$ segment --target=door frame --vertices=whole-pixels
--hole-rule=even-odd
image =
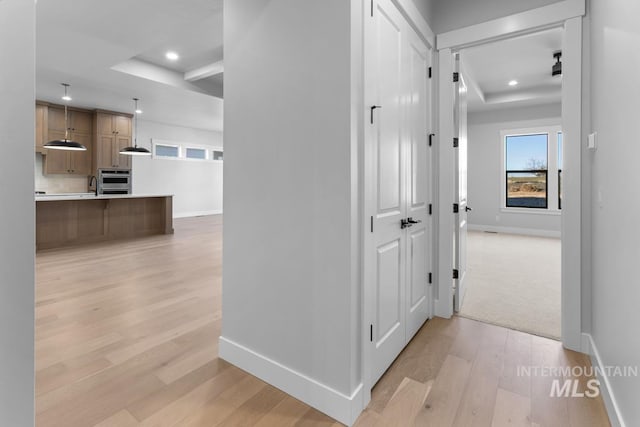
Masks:
[[[375,300],[371,290],[367,285],[373,272],[367,270],[367,259],[372,242],[370,218],[372,212],[376,211],[373,205],[373,196],[369,191],[371,187],[363,183],[371,182],[374,165],[371,164],[372,151],[369,110],[367,106],[371,105],[370,96],[370,85],[367,78],[366,68],[368,64],[368,46],[366,42],[371,27],[370,20],[370,0],[362,0],[364,15],[363,33],[364,37],[363,50],[363,105],[361,117],[363,129],[363,145],[362,172],[363,184],[360,188],[363,211],[361,216],[362,220],[361,237],[362,252],[361,265],[361,288],[362,292],[361,321],[361,347],[362,409],[366,408],[371,399],[371,390],[374,385],[371,370],[373,359],[373,350],[371,346],[369,325],[374,317],[373,304]],[[416,7],[412,0],[390,0],[395,5],[410,25],[431,51],[431,58],[432,70],[436,70],[435,52],[436,48],[435,35]],[[431,112],[431,127],[435,128],[437,123],[435,114],[437,85],[435,78],[431,78],[431,98],[430,102]],[[430,193],[434,202],[437,185],[437,158],[436,151],[431,152],[431,163],[433,170],[431,175],[432,183]],[[435,274],[437,224],[433,215],[431,219],[432,241],[432,257],[431,262]],[[430,318],[434,312],[432,295],[431,299]]]
[[[452,207],[454,200],[454,150],[451,143],[453,136],[453,103],[452,90],[453,54],[463,48],[506,39],[555,27],[563,27],[563,74],[562,97],[562,123],[564,143],[563,192],[563,208],[561,225],[562,253],[561,305],[562,309],[562,343],[567,348],[583,352],[587,350],[582,337],[582,244],[582,219],[581,215],[582,195],[582,167],[581,163],[583,126],[582,97],[582,19],[586,10],[585,0],[566,0],[554,4],[441,34],[437,36],[439,86],[438,107],[438,223],[438,265],[436,276],[435,315],[449,319],[453,314],[453,293],[451,272],[453,268],[453,241],[448,230],[453,232],[454,222]]]

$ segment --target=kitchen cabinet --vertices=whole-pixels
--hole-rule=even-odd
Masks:
[[[36,108],[35,113],[36,117],[35,134],[35,151],[40,153],[44,153],[46,149],[42,146],[49,140],[47,140],[48,134],[48,106],[43,104],[36,104]]]
[[[82,133],[74,133],[71,139],[87,147],[87,151],[45,150],[47,151],[44,162],[44,174],[70,174],[87,176],[91,175],[91,135]],[[63,139],[65,135],[63,131],[50,131],[49,136],[51,140],[58,139]]]
[[[89,176],[92,171],[92,160],[93,142],[92,138],[93,122],[91,112],[77,109],[68,109],[68,116],[67,127],[69,139],[78,142],[87,147],[87,151],[74,151],[54,150],[42,148],[44,156],[44,174],[68,174]],[[47,130],[45,142],[65,138],[65,130],[64,107],[48,105],[46,114]]]
[[[119,153],[122,149],[132,144],[131,140],[132,126],[131,116],[124,114],[98,111],[95,116],[94,124],[96,147],[94,158],[94,163],[95,169],[105,169],[114,168],[131,169],[131,156],[121,155]]]

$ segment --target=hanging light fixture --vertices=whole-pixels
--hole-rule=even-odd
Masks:
[[[138,115],[143,112],[138,108],[138,98],[133,98],[135,104],[134,113],[134,144],[135,145],[123,148],[119,153],[123,155],[142,156],[147,155],[151,155],[151,152],[147,149],[143,147],[138,147],[137,144],[138,122]]]
[[[69,139],[68,116],[68,101],[71,100],[70,96],[68,94],[68,87],[71,85],[64,83],[60,84],[64,87],[64,95],[62,99],[65,100],[64,108],[65,124],[65,135],[64,139],[54,140],[48,142],[44,144],[44,147],[48,149],[64,150],[73,151],[85,151],[88,149],[83,145]]]

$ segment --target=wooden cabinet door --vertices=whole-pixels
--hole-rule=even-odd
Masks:
[[[66,174],[70,173],[69,160],[69,152],[64,150],[45,149],[44,167],[44,174]],[[64,131],[49,131],[49,137],[51,140],[64,139]]]
[[[43,105],[36,105],[36,111],[35,109],[36,116],[35,139],[35,152],[45,153],[45,149],[43,146],[47,141],[48,133],[48,107]]]
[[[116,160],[114,156],[115,148],[115,134],[109,135],[98,135],[97,137],[95,151],[96,149],[96,159],[97,157],[96,168],[98,169],[111,168],[116,167]]]
[[[62,132],[62,136],[60,139],[64,138],[65,127],[64,110],[60,108],[48,107],[48,130],[56,132]],[[57,138],[50,137],[50,141]]]
[[[112,135],[115,131],[113,124],[113,120],[111,114],[101,113],[97,113],[97,121],[96,119],[97,127],[96,132],[100,135]]]
[[[130,117],[118,115],[113,115],[113,126],[116,133],[120,136],[131,136],[132,126]]]
[[[126,147],[131,146],[131,140],[130,136],[121,136],[119,133],[116,138],[116,149],[117,167],[122,168],[131,168],[131,156],[127,155],[122,155],[118,153]]]
[[[91,154],[92,152],[91,135],[86,133],[73,133],[72,140],[78,142],[87,147],[87,151],[69,151],[69,173],[87,176],[91,174]]]
[[[73,111],[70,115],[70,120],[69,124],[72,132],[76,133],[89,134],[92,132],[92,117],[91,113],[87,112]]]

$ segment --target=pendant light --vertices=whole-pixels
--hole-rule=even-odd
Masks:
[[[134,145],[124,148],[118,153],[122,155],[141,156],[151,155],[151,152],[147,149],[143,147],[138,147],[137,144],[138,122],[138,116],[142,111],[138,107],[139,98],[133,98],[135,104],[134,113],[134,127],[135,125],[134,134]]]
[[[73,151],[85,151],[88,149],[83,145],[69,139],[68,116],[68,101],[71,99],[68,94],[68,87],[71,85],[64,83],[60,84],[64,87],[64,95],[62,99],[65,101],[64,107],[65,125],[65,135],[64,139],[54,140],[48,142],[44,144],[44,147],[48,149],[62,150]]]

